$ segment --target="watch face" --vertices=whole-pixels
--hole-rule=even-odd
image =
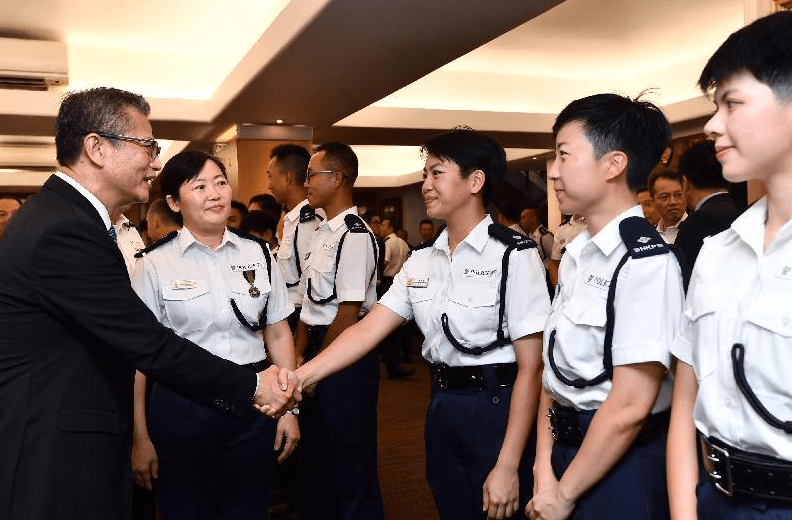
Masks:
[[[667,165],[669,164],[673,155],[673,149],[671,146],[667,146],[669,147],[666,147],[661,156],[661,160],[662,164]]]

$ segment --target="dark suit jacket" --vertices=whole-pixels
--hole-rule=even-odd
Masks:
[[[681,222],[675,244],[682,252],[691,270],[703,243],[704,238],[717,234],[729,228],[732,222],[738,217],[741,212],[736,206],[728,192],[714,196],[704,202],[699,209],[689,214],[688,218]]]
[[[253,372],[214,356],[162,326],[132,290],[122,256],[94,207],[66,182],[54,176],[19,209],[0,242],[0,519],[119,519],[129,517],[131,484],[130,460],[134,371],[136,367],[158,382],[187,397],[212,408],[239,414],[250,409],[256,382]]]

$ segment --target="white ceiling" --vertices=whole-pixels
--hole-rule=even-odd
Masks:
[[[413,183],[421,161],[416,152],[421,129],[443,129],[463,124],[502,135],[511,159],[534,155],[549,146],[547,137],[555,114],[572,99],[598,92],[620,92],[633,96],[650,87],[649,99],[661,105],[673,123],[697,120],[712,110],[694,84],[707,58],[729,34],[744,24],[744,0],[565,0],[533,1],[535,13],[513,0],[492,0],[484,13],[454,13],[454,8],[474,10],[477,4],[442,0],[425,3],[403,0],[138,0],[132,4],[92,0],[5,0],[0,20],[0,36],[63,41],[67,44],[70,88],[107,85],[143,93],[151,103],[155,133],[172,143],[164,158],[189,145],[205,145],[234,123],[274,123],[277,117],[289,123],[314,125],[318,136],[345,137],[361,154],[361,186]],[[0,91],[0,114],[8,117],[0,132],[11,134],[14,128],[30,128],[19,135],[0,137],[0,185],[34,185],[43,174],[27,175],[19,168],[55,166],[49,125],[57,109],[60,92]],[[349,66],[344,70],[328,58],[335,50]],[[421,11],[446,8],[446,17]],[[465,15],[479,18],[474,28]]]

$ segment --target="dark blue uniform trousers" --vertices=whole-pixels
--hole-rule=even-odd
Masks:
[[[706,476],[702,476],[696,490],[698,502],[698,520],[787,520],[792,519],[792,504],[737,496],[728,497],[718,491]]]
[[[579,499],[569,520],[666,520],[670,518],[665,473],[665,446],[667,436],[665,432],[658,432],[645,439],[639,437],[621,459],[601,481],[596,484]],[[580,443],[559,440],[554,443],[551,457],[552,467],[557,478],[561,478],[580,448]]]
[[[159,460],[159,478],[154,482],[158,505],[165,520],[260,520],[268,515],[270,483],[276,422],[251,408],[243,419],[224,415],[187,400],[158,385],[153,386],[148,416],[149,433],[155,446]]]
[[[299,505],[303,520],[382,520],[384,516],[382,498],[377,475],[377,406],[379,378],[379,357],[377,351],[372,351],[356,363],[320,382],[312,397],[305,397],[300,405],[301,444]],[[306,359],[311,359],[318,351],[327,330],[323,328],[310,336]]]
[[[485,372],[488,388],[482,392],[440,390],[433,381],[432,397],[426,417],[425,434],[425,444],[427,461],[427,478],[441,518],[445,520],[485,520],[487,516],[482,510],[483,486],[489,473],[495,465],[504,439],[507,424],[512,388],[495,386],[493,374]],[[520,508],[514,518],[524,518],[522,510],[530,499],[533,488],[533,476],[532,469],[535,452],[535,427],[526,445],[518,472],[520,483]]]

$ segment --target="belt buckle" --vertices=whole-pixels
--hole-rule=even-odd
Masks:
[[[549,429],[555,441],[558,441],[558,437],[557,430],[555,424],[556,413],[554,407],[550,407],[548,410],[547,416],[550,420],[550,424]]]
[[[729,497],[733,496],[733,489],[730,462],[730,455],[726,449],[708,442],[710,448],[710,452],[706,457],[711,463],[712,470],[705,468],[709,476],[715,481],[714,484],[719,491]],[[723,468],[723,475],[718,472],[719,468]]]
[[[448,375],[446,369],[446,367],[441,365],[437,367],[436,373],[437,381],[437,386],[441,389],[445,390],[448,389]]]

